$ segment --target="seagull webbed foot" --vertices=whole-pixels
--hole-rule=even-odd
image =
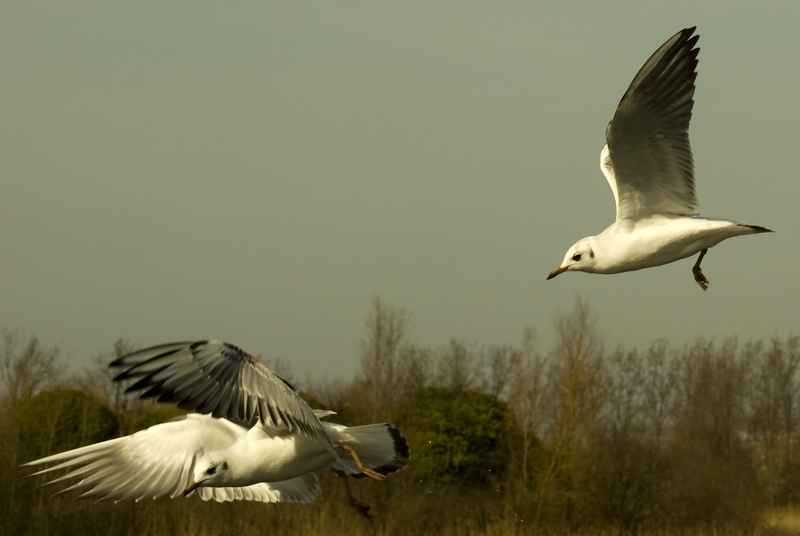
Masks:
[[[349,505],[354,508],[357,513],[361,516],[365,518],[369,521],[372,521],[372,516],[368,513],[371,507],[362,503],[355,499],[351,496]]]
[[[343,483],[349,504],[359,515],[365,518],[369,521],[372,521],[372,516],[368,513],[371,507],[357,500],[352,494],[349,486],[348,477],[345,472],[333,469],[333,473],[343,479]]]
[[[702,272],[700,264],[707,251],[707,248],[702,250],[698,259],[692,269],[695,281],[697,282],[704,291],[708,289],[709,282]]]

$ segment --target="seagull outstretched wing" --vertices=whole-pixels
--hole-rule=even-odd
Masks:
[[[607,145],[601,154],[601,168],[611,187],[617,203],[617,219],[638,219],[655,214],[693,215],[697,213],[698,206],[695,191],[692,153],[688,133],[693,105],[694,86],[699,48],[695,47],[699,36],[692,37],[695,27],[676,33],[650,57],[637,74],[616,109],[606,131]]]
[[[257,413],[264,427],[282,427],[305,434],[324,446],[337,458],[335,451],[319,420],[309,406],[294,390],[292,386],[267,368],[253,356],[232,344],[213,340],[171,343],[148,348],[123,356],[111,363],[109,367],[126,369],[114,378],[118,381],[134,380],[127,392],[142,391],[141,398],[156,397],[159,402],[174,402],[182,408],[231,420],[238,419],[249,423]]]
[[[83,493],[78,497],[112,501],[153,499],[168,495],[172,498],[183,495],[191,479],[195,462],[205,452],[225,449],[246,433],[246,429],[223,419],[217,419],[204,415],[190,414],[180,419],[156,425],[131,435],[83,447],[43,458],[27,463],[23,467],[51,463],[55,464],[30,476],[43,475],[66,468],[66,473],[48,482],[47,485],[68,480],[80,479],[59,493],[77,491]],[[310,473],[288,480],[271,483],[264,482],[241,487],[200,488],[196,490],[202,499],[219,501],[244,500],[264,502],[312,502],[319,491],[317,475]]]

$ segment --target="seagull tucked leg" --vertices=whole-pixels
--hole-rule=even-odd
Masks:
[[[386,480],[386,476],[364,466],[360,460],[358,456],[352,446],[348,445],[343,445],[339,448],[345,449],[351,455],[358,467],[361,472],[365,475],[369,477],[382,482]]]
[[[700,286],[703,290],[707,290],[709,283],[708,279],[704,275],[701,269],[700,264],[708,250],[707,248],[702,250],[695,264],[692,269],[693,274],[696,281]]]

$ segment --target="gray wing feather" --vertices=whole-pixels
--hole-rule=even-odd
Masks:
[[[126,392],[142,391],[141,398],[157,397],[158,401],[176,403],[179,407],[221,418],[250,422],[257,413],[264,426],[284,427],[291,431],[299,431],[323,445],[338,458],[328,437],[311,408],[294,390],[290,384],[268,369],[250,354],[231,344],[218,341],[204,341],[171,343],[152,347],[123,356],[111,363],[110,367],[126,369],[115,377],[116,381],[130,380],[135,381]]]
[[[692,37],[695,27],[683,30],[672,37],[651,56],[637,74],[619,104],[606,131],[606,137],[617,185],[618,205],[618,218],[638,219],[653,214],[696,214],[698,206],[695,192],[693,160],[688,134],[692,110],[699,48],[695,48],[699,36]]]

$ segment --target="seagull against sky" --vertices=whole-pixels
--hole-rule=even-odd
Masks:
[[[607,143],[601,152],[601,168],[612,190],[616,203],[616,221],[598,235],[581,239],[570,248],[560,266],[549,274],[548,280],[566,271],[612,274],[662,265],[700,253],[692,270],[696,281],[705,291],[709,283],[699,266],[709,248],[730,237],[771,231],[765,228],[722,219],[700,217],[695,193],[693,159],[688,136],[695,86],[699,34],[692,37],[695,27],[676,33],[651,56],[637,74],[618,105],[606,130]]]
[[[371,477],[382,481],[390,474],[406,466],[400,458],[409,458],[408,443],[392,424],[375,424],[353,427],[319,421],[335,412],[313,410],[294,392],[293,388],[253,357],[235,346],[217,340],[168,344],[145,349],[120,358],[110,366],[126,368],[114,380],[137,380],[127,391],[145,391],[141,397],[157,397],[210,415],[190,414],[181,419],[157,425],[131,435],[83,447],[29,462],[23,466],[61,462],[34,474],[38,475],[61,469],[70,470],[50,483],[77,478],[81,479],[64,491],[79,490],[84,497],[115,501],[191,494],[196,491],[205,500],[228,501],[241,499],[265,502],[313,502],[320,489],[315,471],[328,467],[340,476]],[[227,419],[240,418],[249,421],[257,412],[259,421],[249,430]],[[351,496],[351,502],[364,516],[368,508],[357,503]]]

